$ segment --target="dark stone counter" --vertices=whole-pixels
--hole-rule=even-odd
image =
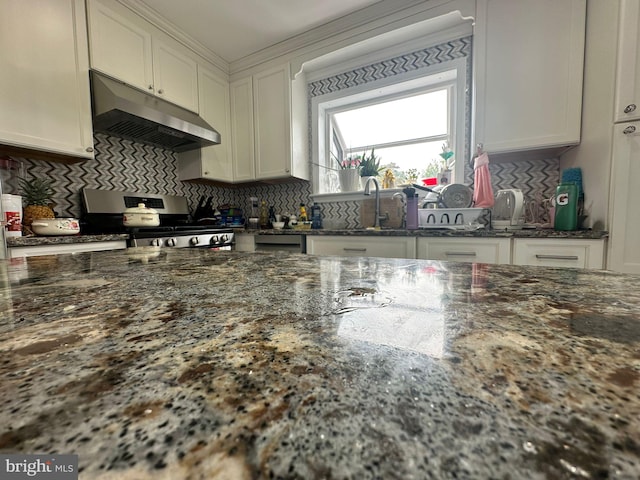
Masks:
[[[79,454],[80,479],[248,479],[257,478],[509,479],[637,478],[640,462],[640,277],[600,271],[383,259],[165,249],[144,254],[133,250],[26,258],[29,276],[11,285],[7,279],[8,262],[0,262],[0,302],[0,452]]]
[[[33,236],[11,237],[7,237],[7,247],[13,247],[34,246],[84,243],[110,241],[117,241],[121,240],[125,241],[129,238],[128,234],[87,235],[86,235],[81,234],[77,235],[51,236]]]
[[[313,230],[299,230],[293,229],[271,230],[237,230],[242,233],[275,235],[288,234],[319,235],[360,236],[400,236],[423,237],[467,237],[494,238],[498,237],[507,238],[554,238],[583,239],[600,239],[609,237],[607,231],[580,230],[572,231],[558,231],[551,229],[533,229],[511,230],[483,229],[467,230],[437,229],[428,229],[411,230],[401,229],[382,229],[378,230],[366,229],[354,229],[332,230],[325,229]]]

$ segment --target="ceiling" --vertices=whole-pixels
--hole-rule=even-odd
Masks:
[[[249,55],[343,16],[381,1],[380,0],[182,0],[178,2],[174,0],[141,0],[144,4],[226,61],[230,63]]]

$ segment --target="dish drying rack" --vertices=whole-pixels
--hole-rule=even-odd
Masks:
[[[419,229],[442,229],[465,230],[474,230],[491,227],[491,209],[487,208],[427,208],[425,209],[418,209],[418,225]]]

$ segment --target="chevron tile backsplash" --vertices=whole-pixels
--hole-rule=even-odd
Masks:
[[[59,217],[79,217],[81,213],[80,191],[84,188],[111,189],[187,196],[190,211],[194,211],[201,197],[213,196],[213,205],[232,204],[244,209],[249,208],[249,197],[254,196],[276,207],[278,212],[296,212],[300,203],[309,204],[310,186],[308,182],[285,183],[281,184],[224,187],[179,181],[176,155],[171,151],[102,134],[97,132],[94,136],[95,159],[73,164],[65,164],[22,158],[17,160],[22,163],[22,178],[39,177],[53,179],[55,210]],[[18,194],[18,175],[6,174],[2,178],[4,192]]]

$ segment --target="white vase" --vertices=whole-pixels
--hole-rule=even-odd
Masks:
[[[358,191],[360,188],[360,178],[358,170],[354,169],[342,169],[338,171],[338,175],[340,184],[340,188],[342,192],[347,192]]]

